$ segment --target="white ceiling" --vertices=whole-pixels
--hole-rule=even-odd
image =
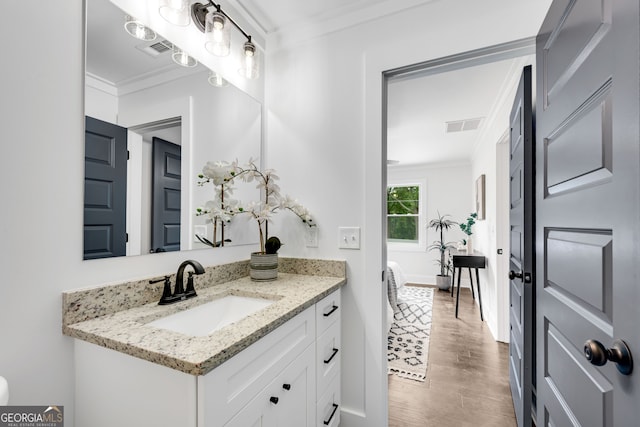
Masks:
[[[317,28],[316,33],[326,33],[358,24],[366,21],[395,13],[414,6],[435,1],[433,0],[295,0],[271,0],[267,2],[260,0],[230,0],[230,2],[245,14],[251,17],[265,34],[283,33],[295,31],[301,28]]]
[[[387,159],[399,161],[400,165],[444,163],[460,163],[469,162],[479,138],[486,130],[486,126],[497,126],[507,129],[508,117],[495,117],[495,111],[506,90],[512,90],[508,86],[514,72],[518,72],[517,64],[522,60],[510,59],[417,78],[390,82],[388,90],[388,108]],[[471,119],[482,118],[479,129],[452,133],[446,133],[446,122]]]

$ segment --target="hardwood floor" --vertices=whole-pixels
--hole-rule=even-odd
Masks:
[[[395,375],[389,375],[389,427],[463,427],[467,426],[484,427],[516,427],[516,421],[510,391],[508,373],[508,344],[495,342],[486,323],[481,322],[478,308],[473,302],[470,290],[462,288],[458,319],[455,318],[455,297],[451,298],[449,292],[435,290],[432,323],[426,380],[422,382],[400,378]]]

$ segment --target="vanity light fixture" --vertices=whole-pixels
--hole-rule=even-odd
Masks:
[[[132,36],[138,39],[146,41],[151,41],[156,39],[157,35],[151,28],[147,27],[135,18],[129,15],[125,15],[125,22],[124,27],[127,32]]]
[[[190,22],[189,5],[189,0],[160,0],[159,14],[169,23],[179,26],[188,26]]]
[[[199,63],[196,59],[186,53],[186,52],[174,45],[173,48],[172,58],[175,63],[184,67],[194,67]]]
[[[215,87],[222,87],[227,86],[228,82],[219,74],[215,71],[210,71],[208,79],[209,84],[210,84]]]
[[[248,41],[244,43],[242,57],[243,62],[239,70],[240,74],[247,78],[252,79],[258,78],[259,74],[259,62],[258,51],[250,36],[231,18],[222,10],[220,5],[209,0],[205,3],[194,3],[191,7],[191,16],[197,28],[205,34],[205,48],[210,52],[218,56],[225,56],[229,54],[230,50],[230,28],[229,23],[236,27]]]

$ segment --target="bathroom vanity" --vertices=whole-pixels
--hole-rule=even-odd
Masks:
[[[205,287],[197,281],[198,297],[168,306],[158,306],[157,301],[117,311],[98,307],[92,296],[108,295],[110,291],[97,289],[65,293],[64,333],[75,338],[76,398],[75,413],[77,425],[106,426],[254,426],[338,426],[340,421],[341,287],[346,282],[343,265],[336,276],[280,273],[277,281],[261,283],[242,277]],[[157,321],[228,297],[263,299],[269,303],[246,316],[211,332],[177,332]]]

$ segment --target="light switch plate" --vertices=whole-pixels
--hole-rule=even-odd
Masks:
[[[341,249],[360,249],[360,227],[339,227],[339,243],[338,247]]]
[[[199,241],[195,235],[199,235],[206,238],[207,236],[207,225],[195,225],[194,228],[194,234],[193,241],[195,242],[199,242]]]
[[[306,247],[309,247],[314,248],[318,247],[318,227],[314,226],[315,227],[307,227],[306,233],[305,236],[305,243]]]

